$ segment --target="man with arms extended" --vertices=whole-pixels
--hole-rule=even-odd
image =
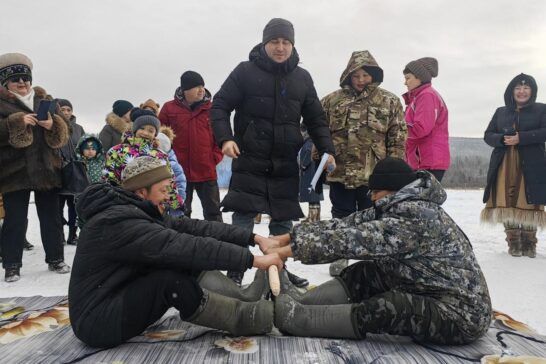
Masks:
[[[311,77],[307,71],[299,67],[299,56],[294,46],[295,40],[293,24],[284,19],[274,18],[264,28],[262,42],[254,47],[250,53],[249,61],[241,62],[232,72],[214,98],[211,113],[211,121],[216,141],[224,154],[233,158],[232,175],[229,190],[221,204],[225,211],[233,211],[232,224],[252,230],[254,225],[253,220],[257,213],[264,213],[271,216],[269,230],[271,235],[285,234],[291,230],[292,222],[304,216],[298,200],[299,174],[297,155],[303,144],[303,138],[300,132],[300,122],[301,118],[320,154],[326,153],[330,155],[328,163],[334,166],[334,149],[324,112],[318,99]],[[307,286],[307,280],[294,276],[290,278],[299,286]],[[242,275],[232,271],[229,276],[240,282]],[[230,123],[230,115],[235,110],[233,132]]]

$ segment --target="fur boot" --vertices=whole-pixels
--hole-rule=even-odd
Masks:
[[[522,255],[532,258],[536,258],[536,245],[537,243],[536,230],[521,230],[521,244],[522,248],[521,249]]]
[[[509,254],[514,257],[521,257],[522,255],[521,229],[505,229],[506,236],[506,240],[509,248],[508,251]]]

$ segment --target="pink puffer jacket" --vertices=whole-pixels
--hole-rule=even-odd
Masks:
[[[403,94],[406,105],[405,118],[408,128],[408,136],[406,144],[406,159],[409,165],[414,169],[439,170],[448,170],[450,163],[449,136],[448,127],[448,109],[443,99],[430,83],[422,85],[415,89]]]

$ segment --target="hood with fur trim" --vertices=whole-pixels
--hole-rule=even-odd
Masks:
[[[117,131],[122,134],[126,131],[131,129],[131,123],[126,121],[112,112],[108,113],[105,119],[106,123]]]

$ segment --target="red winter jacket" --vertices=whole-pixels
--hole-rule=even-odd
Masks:
[[[160,112],[159,117],[162,124],[171,127],[176,135],[172,145],[178,160],[182,166],[186,175],[188,182],[201,182],[213,180],[217,180],[216,166],[222,159],[223,155],[221,151],[215,143],[209,120],[209,111],[211,107],[210,94],[207,90],[206,101],[201,104],[192,111],[188,105],[177,96],[171,101],[165,103]],[[178,89],[175,95],[180,95]]]
[[[403,95],[406,105],[405,118],[408,128],[408,136],[406,144],[406,159],[409,165],[414,169],[439,170],[448,170],[450,162],[450,157],[448,127],[448,109],[442,98],[436,90],[432,88],[431,83],[426,83]]]

